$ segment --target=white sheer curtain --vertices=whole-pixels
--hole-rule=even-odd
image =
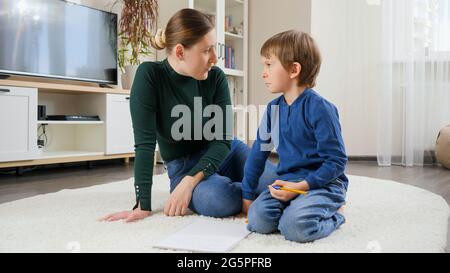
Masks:
[[[381,55],[381,63],[379,67],[380,93],[378,99],[378,138],[377,153],[379,165],[386,166],[397,164],[405,166],[422,166],[432,153],[439,130],[446,125],[450,124],[450,81],[449,77],[450,57],[450,0],[382,0],[380,4],[382,9],[382,36],[380,45]]]

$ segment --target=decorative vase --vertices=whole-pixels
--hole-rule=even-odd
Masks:
[[[124,67],[125,71],[125,73],[121,74],[122,88],[128,90],[130,90],[132,86],[135,76],[138,66],[136,65],[129,65]]]

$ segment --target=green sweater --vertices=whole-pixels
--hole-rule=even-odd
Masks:
[[[230,149],[232,136],[227,129],[226,124],[232,120],[230,113],[226,111],[227,106],[231,104],[230,94],[226,77],[222,70],[214,66],[209,73],[207,80],[199,81],[189,77],[178,74],[166,60],[159,62],[147,62],[139,65],[133,84],[130,99],[130,107],[134,133],[135,145],[135,161],[134,165],[136,205],[140,204],[142,210],[151,211],[151,193],[155,147],[157,141],[163,161],[169,161],[184,156],[198,152],[207,147],[207,151],[193,168],[186,174],[192,176],[202,171],[206,178],[215,173],[220,165],[229,153]],[[223,124],[224,128],[222,140],[213,139],[209,141],[201,134],[201,140],[195,140],[194,135],[199,133],[191,128],[192,135],[190,140],[174,140],[171,134],[172,126],[183,114],[171,117],[173,107],[177,105],[186,105],[191,111],[192,127],[194,127],[194,97],[201,97],[203,110],[207,105],[219,105],[224,114]],[[202,117],[203,126],[211,118]]]

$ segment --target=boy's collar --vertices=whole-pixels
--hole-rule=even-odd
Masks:
[[[308,94],[310,90],[312,90],[311,88],[307,88],[295,99],[294,100],[290,105],[287,102],[284,93],[282,96],[282,100],[286,105],[290,107],[291,106],[292,106],[298,102],[302,100],[302,98],[306,96],[307,92]]]

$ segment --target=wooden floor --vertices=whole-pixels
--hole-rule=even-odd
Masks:
[[[133,176],[133,163],[126,165],[119,160],[101,162],[93,163],[92,168],[87,168],[87,165],[79,164],[72,164],[54,165],[42,167],[33,170],[25,171],[22,176],[16,176],[14,172],[8,174],[0,169],[0,203],[8,202],[41,194],[55,192],[65,189],[73,189],[114,182],[127,179]],[[450,204],[450,170],[439,167],[424,167],[406,168],[394,166],[395,167],[378,167],[375,162],[366,162],[350,161],[347,167],[347,173],[351,175],[356,175],[384,179],[393,180],[425,189],[440,195]],[[157,165],[153,174],[160,174],[165,171],[163,165]],[[450,242],[450,232],[447,233],[447,241]],[[448,242],[446,251],[450,253],[450,247]]]

